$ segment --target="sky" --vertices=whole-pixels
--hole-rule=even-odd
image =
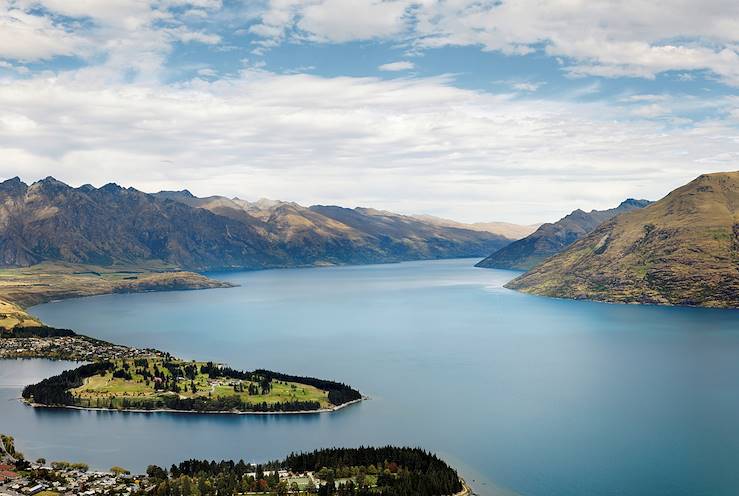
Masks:
[[[148,191],[186,188],[199,196],[218,194],[252,200],[264,197],[313,204],[374,207],[409,214],[424,213],[465,221],[501,221],[531,223],[555,220],[574,209],[611,208],[627,197],[657,199],[702,173],[739,169],[739,3],[734,0],[287,0],[258,1],[206,0],[0,0],[0,179],[17,175],[29,182],[51,175],[72,185],[116,183]]]

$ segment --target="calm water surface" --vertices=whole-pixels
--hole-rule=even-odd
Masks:
[[[48,323],[128,345],[157,347],[187,358],[213,359],[246,369],[261,367],[340,380],[353,384],[372,399],[337,413],[305,416],[238,416],[108,413],[32,409],[10,399],[19,396],[18,385],[56,372],[66,364],[42,361],[0,361],[0,431],[12,431],[26,456],[85,461],[98,468],[120,465],[140,471],[149,463],[165,465],[190,457],[239,458],[254,462],[281,457],[290,451],[328,446],[393,443],[423,446],[437,452],[457,467],[481,494],[498,494],[501,487],[522,495],[733,495],[739,493],[739,320],[738,311],[601,304],[530,297],[500,287],[516,273],[473,268],[471,259],[390,265],[216,274],[241,286],[236,289],[104,296],[43,305],[32,310]]]

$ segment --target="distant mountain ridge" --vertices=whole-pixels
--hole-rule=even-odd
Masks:
[[[420,214],[413,216],[422,221],[441,226],[452,227],[488,232],[501,235],[512,240],[517,240],[525,237],[536,231],[542,224],[523,225],[505,222],[486,222],[464,223],[429,215]]]
[[[160,200],[140,191],[111,184],[98,188],[85,186],[75,189],[50,177],[27,186],[16,177],[0,184],[0,263],[4,266],[25,266],[47,261],[59,261],[107,266],[115,263],[124,264],[145,261],[161,261],[183,268],[201,270],[213,267],[244,266],[255,267],[279,265],[283,259],[271,249],[272,244],[252,226],[200,209],[194,209],[178,202]]]
[[[488,246],[502,246],[511,241],[503,236],[470,230],[437,226],[411,217],[379,210],[359,207],[353,209],[335,206],[316,205],[305,207],[293,202],[263,199],[251,203],[242,199],[217,196],[198,198],[186,191],[176,192],[153,193],[155,197],[169,199],[247,223],[264,234],[275,243],[275,249],[285,253],[292,265],[317,265],[392,262],[416,259],[429,259],[470,256]]]
[[[98,188],[88,185],[74,188],[49,176],[28,186],[17,177],[0,183],[0,266],[9,267],[34,265],[46,261],[58,261],[105,266],[146,262],[162,263],[186,270],[249,269],[319,265],[394,262],[406,260],[478,256],[507,244],[508,239],[494,234],[432,225],[410,217],[367,209],[346,209],[339,207],[303,207],[293,203],[265,201],[251,203],[223,197],[198,198],[186,191],[150,194],[111,183]]]
[[[739,172],[703,174],[647,207],[619,215],[606,222],[559,254],[510,282],[505,287],[539,295],[632,303],[648,303],[739,308]]]
[[[588,212],[578,209],[572,212],[555,223],[547,223],[540,226],[535,232],[524,238],[507,245],[478,263],[477,267],[517,270],[529,270],[546,259],[558,253],[574,242],[586,235],[603,222],[621,213],[642,208],[650,204],[648,200],[627,199],[615,208],[601,211],[595,210]]]

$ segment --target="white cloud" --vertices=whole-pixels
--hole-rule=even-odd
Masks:
[[[31,60],[47,59],[59,55],[74,55],[85,50],[88,40],[84,37],[69,31],[63,27],[52,21],[50,17],[30,14],[6,4],[0,3],[0,58],[4,58],[24,61]]]
[[[13,113],[4,113],[0,115],[0,130],[4,133],[10,135],[18,133],[31,132],[38,128],[38,123],[21,114]]]
[[[664,101],[668,99],[668,96],[663,94],[633,94],[635,95],[630,95],[622,99],[622,101],[631,102],[651,102]]]
[[[215,70],[211,68],[202,68],[197,70],[197,74],[200,76],[212,78],[213,77],[217,77],[219,73]]]
[[[654,103],[652,104],[644,105],[636,107],[631,111],[632,115],[640,117],[652,118],[659,117],[669,114],[670,110],[666,107],[659,104]]]
[[[665,71],[679,71],[678,79],[690,78],[698,71],[708,71],[730,85],[739,85],[739,1],[725,0],[643,2],[639,0],[470,0],[268,0],[241,5],[244,12],[241,26],[257,37],[255,52],[260,54],[284,41],[338,43],[361,40],[390,40],[406,46],[410,52],[442,46],[473,46],[514,55],[541,50],[560,61],[562,69],[572,76],[629,77],[652,78]],[[78,56],[109,55],[112,64],[123,65],[139,53],[143,61],[129,64],[136,72],[161,65],[174,41],[220,44],[220,35],[190,27],[191,21],[218,28],[219,23],[207,23],[208,17],[224,10],[221,0],[0,0],[0,58],[19,60],[44,60],[61,54]]]
[[[631,76],[649,78],[666,71],[711,71],[730,84],[739,85],[739,2],[727,0],[645,2],[641,0],[486,0],[424,1],[402,0],[391,1],[369,0],[350,2],[339,0],[271,0],[262,15],[260,22],[252,27],[252,32],[264,37],[263,47],[273,46],[288,37],[334,42],[380,38],[409,43],[418,48],[472,45],[509,54],[523,54],[542,49],[562,61],[564,69],[574,76],[593,75],[605,77]]]
[[[302,12],[302,17],[298,23],[298,27],[304,31],[317,34],[320,39],[337,42],[378,38],[384,38],[398,34],[405,28],[403,15],[407,6],[405,2],[400,1],[374,0],[364,0],[349,2],[342,0],[326,0],[319,5],[315,4],[307,6]]]
[[[44,60],[59,55],[77,55],[91,62],[84,68],[0,80],[0,175],[35,178],[51,174],[76,184],[115,181],[148,190],[188,187],[197,193],[286,198],[306,203],[362,204],[408,212],[432,212],[465,220],[505,219],[526,222],[554,219],[573,208],[607,208],[628,196],[655,198],[701,172],[736,167],[731,161],[739,154],[739,104],[731,97],[704,99],[656,94],[623,94],[610,103],[546,100],[535,93],[544,82],[504,80],[506,93],[495,94],[457,88],[450,77],[393,79],[317,76],[267,72],[263,59],[243,60],[242,73],[218,79],[218,73],[204,64],[191,65],[198,77],[189,82],[162,84],[161,71],[174,43],[222,44],[220,35],[202,27],[224,7],[219,0],[0,0],[0,60],[4,75],[28,69],[16,61]],[[391,40],[408,51],[455,45],[472,45],[513,54],[540,50],[556,58],[570,75],[633,76],[651,78],[663,71],[681,71],[675,78],[690,79],[702,71],[739,85],[738,31],[739,5],[713,0],[700,4],[671,0],[659,8],[633,0],[466,1],[400,0],[272,0],[261,12],[251,5],[243,23],[228,24],[229,33],[246,28],[260,38],[257,53],[285,41],[335,43],[357,40]],[[573,100],[600,90],[597,80],[570,93]],[[411,70],[413,62],[400,60],[378,66],[379,70]],[[684,116],[707,115],[719,116],[694,122]],[[530,93],[525,100],[516,97],[511,90]]]
[[[522,91],[533,92],[537,91],[539,87],[541,87],[543,83],[525,82],[514,82],[510,84],[512,88],[518,91]]]
[[[252,198],[266,196],[312,203],[360,204],[409,212],[432,211],[465,220],[501,219],[528,222],[552,219],[576,207],[605,208],[628,196],[655,198],[703,171],[735,167],[724,158],[739,152],[734,121],[712,121],[675,129],[633,114],[630,107],[543,100],[516,100],[509,96],[459,89],[447,78],[382,79],[278,74],[249,68],[238,79],[207,81],[200,79],[178,85],[101,83],[71,75],[0,81],[0,176],[22,175],[29,180],[50,174],[75,184],[117,182],[148,190],[187,187],[200,194],[227,194]],[[714,102],[736,109],[736,102]]]
[[[381,71],[391,71],[389,72],[412,70],[415,66],[413,62],[407,61],[396,61],[398,62],[393,62],[380,65],[378,68]]]
[[[0,0],[0,59],[28,61],[45,60],[58,56],[75,56],[85,59],[102,58],[106,63],[89,67],[77,76],[110,80],[134,74],[137,78],[152,79],[157,77],[174,42],[216,44],[222,40],[217,34],[192,29],[170,9],[190,6],[197,7],[200,12],[221,8],[220,2],[208,0],[110,0],[106,1],[88,0]]]
[[[30,73],[30,69],[28,67],[21,65],[16,65],[6,61],[0,60],[0,68],[3,69],[14,71],[19,74],[26,74]]]
[[[288,34],[299,39],[308,39],[312,41],[337,43],[349,41],[387,38],[398,35],[406,29],[407,25],[405,14],[411,4],[406,0],[356,0],[349,2],[342,0],[270,0],[267,9],[260,14],[260,22],[250,27],[250,31],[267,39],[260,44],[268,47],[282,41]]]
[[[553,0],[542,2],[538,0],[509,0],[501,2],[430,2],[418,11],[419,44],[426,46],[461,45],[479,45],[486,49],[514,53],[533,49],[543,44],[550,55],[567,58],[565,66],[573,75],[590,74],[609,77],[627,76],[650,77],[667,70],[711,70],[729,82],[739,84],[739,67],[737,63],[736,42],[739,37],[739,3],[729,0],[644,2],[637,0],[593,0],[589,1]]]

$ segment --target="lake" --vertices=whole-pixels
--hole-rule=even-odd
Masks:
[[[160,348],[185,358],[211,359],[244,369],[263,368],[344,381],[372,398],[333,414],[290,416],[246,416],[112,413],[33,409],[14,400],[22,383],[56,373],[67,364],[35,360],[0,362],[0,430],[12,433],[27,457],[83,461],[98,469],[118,465],[140,472],[150,463],[165,465],[191,457],[263,461],[282,457],[292,450],[388,443],[420,446],[436,452],[460,470],[479,494],[566,495],[736,495],[739,485],[739,311],[607,304],[531,297],[501,288],[516,272],[474,268],[472,259],[383,265],[210,274],[241,285],[234,289],[102,296],[41,305],[31,310],[50,324],[119,343]]]

